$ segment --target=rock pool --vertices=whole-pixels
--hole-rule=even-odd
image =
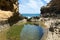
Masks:
[[[43,30],[43,28],[39,26],[27,24],[26,26],[25,24],[20,34],[20,40],[40,40],[42,37],[44,33]]]

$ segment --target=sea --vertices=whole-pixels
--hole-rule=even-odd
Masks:
[[[25,17],[32,18],[30,17],[40,16],[40,14],[20,14]]]

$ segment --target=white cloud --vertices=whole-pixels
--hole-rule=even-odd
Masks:
[[[46,1],[48,3],[52,0],[43,0]]]
[[[40,0],[36,1],[38,0],[29,0],[29,2],[25,4],[19,4],[19,12],[22,13],[40,13],[40,8],[44,5],[46,5]],[[48,3],[50,1],[46,0],[44,0]]]
[[[37,7],[37,2],[33,0],[29,0],[29,4],[28,2],[27,6],[33,8],[37,8],[38,6]]]

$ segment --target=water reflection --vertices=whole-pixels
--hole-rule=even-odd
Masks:
[[[21,32],[20,37],[21,40],[40,40],[43,34],[43,29],[39,26],[27,24],[28,25],[24,25],[24,27]]]

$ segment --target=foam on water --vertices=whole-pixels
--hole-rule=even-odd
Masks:
[[[32,17],[28,16],[28,19]]]

